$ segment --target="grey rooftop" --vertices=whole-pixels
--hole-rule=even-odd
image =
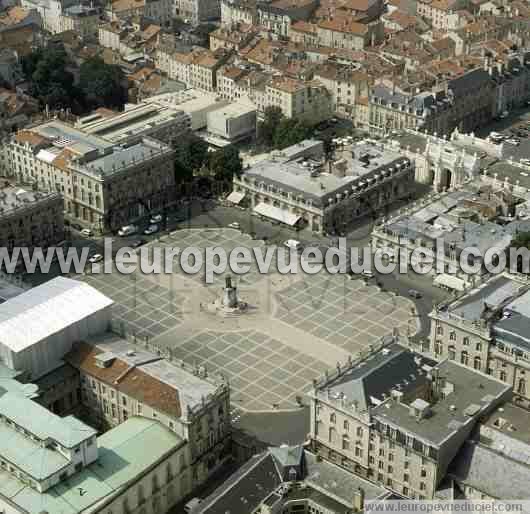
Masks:
[[[410,406],[392,399],[387,400],[372,411],[375,418],[384,423],[416,436],[419,440],[437,447],[466,426],[471,427],[477,417],[487,412],[495,401],[500,402],[510,391],[511,387],[491,377],[451,361],[444,361],[437,366],[438,376],[443,378],[446,384],[450,384],[454,390],[446,389],[444,396],[430,405],[430,414],[420,419],[410,413]]]
[[[410,389],[417,389],[419,381],[426,383],[428,380],[426,371],[435,365],[435,361],[416,354],[398,344],[393,344],[380,351],[373,353],[358,365],[345,372],[335,380],[323,386],[321,390],[329,390],[330,397],[336,400],[343,399],[348,404],[356,404],[358,411],[364,411],[373,405],[377,405],[390,395],[391,390],[396,389],[405,392]]]
[[[22,428],[42,441],[49,439],[55,441],[63,447],[71,449],[96,435],[96,431],[72,416],[62,418],[54,414],[25,396],[18,393],[7,392],[0,397],[0,415]]]

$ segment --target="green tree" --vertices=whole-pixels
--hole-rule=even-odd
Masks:
[[[274,134],[280,122],[284,117],[280,108],[275,106],[265,108],[263,121],[259,123],[258,132],[258,142],[265,146],[267,148],[271,148],[274,143]]]
[[[80,86],[85,96],[85,101],[89,107],[94,107],[101,106],[122,108],[125,101],[125,93],[123,85],[124,81],[124,74],[119,66],[106,64],[101,58],[96,56],[85,61],[80,68]]]
[[[193,180],[193,176],[208,162],[208,144],[201,138],[191,132],[181,136],[174,146],[176,151],[175,158],[175,177],[177,183],[190,182]]]
[[[27,79],[30,83],[31,94],[38,99],[43,106],[46,105],[53,109],[58,107],[71,106],[79,99],[79,93],[77,89],[74,85],[74,78],[72,74],[66,70],[67,64],[67,56],[64,49],[54,48],[43,50],[38,50],[25,57],[22,62],[22,69]]]
[[[210,154],[208,166],[210,171],[210,174],[216,181],[231,184],[233,177],[235,176],[239,177],[243,169],[242,159],[240,157],[238,149],[235,146],[231,145],[220,149]]]
[[[280,121],[275,130],[273,138],[273,145],[275,148],[282,149],[298,143],[311,136],[311,128],[303,122],[292,118],[288,119],[285,118]]]

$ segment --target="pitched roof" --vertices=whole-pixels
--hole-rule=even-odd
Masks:
[[[74,367],[120,391],[138,400],[154,409],[179,419],[182,414],[179,390],[161,381],[139,368],[129,364],[118,358],[114,358],[107,367],[98,367],[96,357],[106,352],[84,342],[77,343],[70,353],[65,356],[64,360]]]
[[[17,296],[0,305],[0,343],[15,352],[21,351],[51,335],[58,332],[87,317],[113,304],[113,301],[89,285],[83,282],[63,277],[58,277]]]
[[[293,31],[302,32],[310,34],[316,34],[317,30],[317,26],[315,24],[303,21],[299,20],[301,21],[297,21],[291,25],[290,30]]]
[[[20,130],[15,136],[15,141],[22,144],[27,143],[31,146],[37,146],[41,144],[45,143],[49,141],[48,139],[32,132],[28,130]]]
[[[329,20],[323,20],[319,22],[318,27],[322,29],[325,29],[337,32],[348,33],[363,36],[368,33],[368,27],[361,23],[356,22],[346,18],[336,18]]]
[[[462,447],[452,463],[449,472],[457,481],[474,488],[494,498],[502,499],[509,498],[513,500],[530,499],[530,493],[528,487],[530,480],[530,466],[524,464],[490,449],[483,445],[470,442],[466,442]]]

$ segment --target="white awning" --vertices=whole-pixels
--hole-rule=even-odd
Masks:
[[[447,288],[459,291],[464,291],[465,287],[465,281],[452,275],[446,274],[442,274],[437,276],[434,280],[434,284],[440,286],[447,287]]]
[[[272,219],[274,219],[288,225],[293,226],[299,221],[301,217],[297,215],[291,213],[286,210],[264,203],[260,203],[254,208],[254,212]]]
[[[231,194],[227,197],[227,201],[237,205],[242,201],[245,196],[245,193],[241,192],[234,191],[230,193]]]

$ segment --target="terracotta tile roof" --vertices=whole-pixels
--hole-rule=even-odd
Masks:
[[[276,89],[289,93],[294,93],[301,90],[305,89],[306,85],[301,81],[294,79],[286,77],[274,78],[269,87]]]
[[[418,17],[410,15],[398,9],[391,12],[391,13],[384,15],[384,18],[389,21],[397,24],[404,29],[406,28],[413,27],[418,23]]]
[[[343,9],[357,11],[366,11],[370,9],[376,3],[372,0],[344,0],[341,2],[339,2],[338,8]]]
[[[343,18],[335,18],[331,20],[323,20],[319,22],[318,27],[320,28],[337,32],[346,33],[362,36],[366,35],[368,32],[368,27],[363,24]]]
[[[369,98],[367,97],[358,97],[356,101],[357,104],[367,106],[369,105]]]
[[[104,107],[100,107],[95,110],[95,114],[96,113],[104,117],[109,118],[113,117],[119,114],[119,113],[110,109]]]
[[[152,68],[144,67],[132,74],[128,75],[129,80],[136,81],[146,80],[148,78],[153,74],[156,70]]]
[[[226,68],[222,71],[221,75],[229,79],[236,80],[244,75],[248,74],[248,71],[234,66],[233,66]]]
[[[182,414],[178,390],[162,382],[141,370],[130,366],[116,357],[107,368],[100,368],[96,363],[95,357],[103,352],[97,348],[84,342],[75,344],[71,352],[66,355],[64,360],[74,367],[127,395],[132,397],[156,410],[163,412],[175,418],[179,418]]]
[[[73,152],[65,148],[58,155],[53,161],[53,165],[58,168],[64,171],[69,171],[69,166],[75,155]]]
[[[142,35],[145,40],[151,39],[153,37],[160,33],[161,29],[161,27],[157,25],[151,24],[143,31]]]
[[[451,38],[447,37],[445,38],[436,40],[431,43],[431,44],[436,50],[441,51],[450,50],[455,48],[455,43]]]
[[[115,12],[126,11],[134,9],[143,8],[145,5],[145,0],[115,0],[111,5],[111,9]]]
[[[15,141],[22,144],[27,143],[31,146],[36,146],[50,141],[46,138],[28,130],[22,130],[17,133],[15,137]]]
[[[116,379],[121,375],[129,368],[128,364],[116,358],[108,367],[103,368],[98,366],[96,363],[95,357],[103,352],[93,346],[86,343],[81,342],[75,344],[70,352],[64,356],[64,360],[72,366],[105,383],[114,387]]]
[[[290,30],[311,34],[316,34],[317,30],[317,26],[314,24],[303,21],[297,21],[291,25]]]
[[[7,26],[17,25],[26,19],[30,14],[30,10],[17,6],[15,6],[8,10],[4,15],[0,16],[0,24]]]
[[[202,54],[204,55],[199,55],[194,59],[193,64],[209,68],[213,68],[214,67],[218,64],[218,60],[212,55],[208,55],[207,53]]]

